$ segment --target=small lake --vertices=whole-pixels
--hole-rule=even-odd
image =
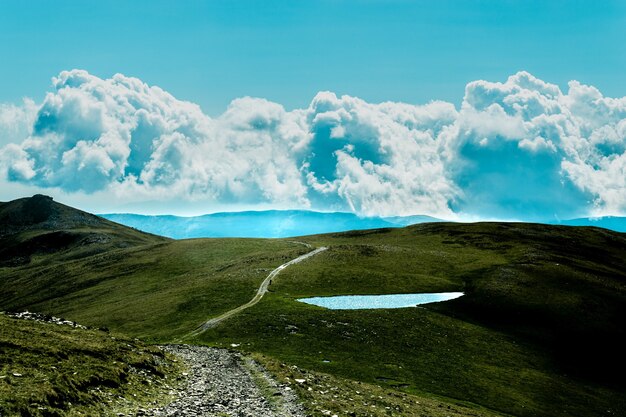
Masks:
[[[404,294],[366,295],[358,295],[315,297],[298,299],[298,301],[334,310],[373,309],[389,309],[413,307],[418,305],[446,301],[458,298],[465,294],[461,292],[447,292],[445,293],[426,293]]]

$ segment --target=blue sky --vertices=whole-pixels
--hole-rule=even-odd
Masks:
[[[626,2],[561,0],[439,1],[0,1],[0,201],[40,192],[91,211],[193,214],[227,210],[281,208],[351,211],[364,215],[427,214],[447,218],[536,220],[626,213]]]
[[[611,97],[626,96],[626,3],[622,1],[539,0],[441,1],[141,1],[33,1],[4,1],[0,3],[0,53],[2,57],[0,101],[14,102],[25,96],[41,99],[50,86],[50,78],[63,70],[82,68],[99,77],[109,77],[118,72],[164,88],[176,97],[197,103],[210,115],[220,114],[232,99],[246,95],[263,97],[291,108],[306,106],[318,91],[327,90],[357,96],[373,103],[389,100],[423,104],[435,98],[460,104],[465,84],[476,79],[501,80],[521,69],[562,86],[572,79],[595,86]]]

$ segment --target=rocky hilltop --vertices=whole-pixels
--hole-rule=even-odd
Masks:
[[[150,243],[158,243],[167,239],[138,231],[91,214],[56,202],[48,196],[38,194],[28,198],[23,198],[0,204],[0,266],[17,266],[30,263],[34,255],[62,253],[71,259],[115,248],[127,247]]]

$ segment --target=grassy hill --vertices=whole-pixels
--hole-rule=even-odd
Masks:
[[[155,341],[170,341],[186,334],[211,316],[224,312],[249,301],[269,270],[307,250],[304,246],[289,242],[236,239],[202,240],[173,241],[163,244],[111,251],[68,262],[59,262],[0,269],[0,279],[3,283],[0,293],[0,308],[7,310],[28,309],[61,315],[88,325],[105,326],[111,329]]]
[[[112,335],[104,331],[30,320],[16,319],[0,313],[0,411],[1,416],[50,416],[107,415],[126,414],[149,404],[162,403],[168,400],[166,384],[171,383],[180,373],[180,366],[174,363],[158,348],[147,346],[139,341]]]
[[[55,202],[48,196],[36,195],[29,198],[24,198],[5,203],[0,203],[0,266],[17,266],[40,262],[67,261],[119,248],[126,248],[165,242],[169,239],[137,231],[91,214]]]
[[[424,224],[401,229],[388,229],[307,237],[302,239],[314,245],[327,245],[331,249],[303,263],[286,269],[271,287],[272,293],[256,306],[200,337],[200,341],[220,345],[239,343],[244,349],[264,354],[301,367],[386,386],[412,393],[430,393],[472,402],[502,412],[520,416],[621,415],[626,411],[624,396],[626,292],[626,236],[601,229],[522,224],[479,223],[475,224]],[[466,295],[454,301],[409,309],[354,311],[328,310],[298,302],[296,298],[322,295],[432,292],[464,291]]]
[[[271,269],[309,250],[303,244],[290,241],[254,239],[199,239],[175,241],[144,233],[59,204],[43,195],[0,205],[0,256],[5,262],[0,265],[0,308],[8,311],[28,309],[67,317],[87,325],[102,326],[151,340],[167,341],[182,336],[211,316],[228,310],[248,301]],[[68,242],[58,236],[73,236]],[[23,261],[14,262],[17,256]]]
[[[269,271],[284,262],[310,250],[301,243],[330,248],[325,252],[282,271],[270,287],[270,293],[257,305],[199,336],[194,342],[222,346],[240,344],[239,348],[312,371],[422,397],[428,396],[517,416],[613,416],[626,414],[624,375],[626,343],[626,235],[597,228],[503,223],[452,224],[439,222],[398,229],[381,229],[282,239],[200,239],[169,241],[122,227],[115,232],[103,227],[79,226],[80,233],[106,230],[112,240],[88,252],[78,243],[50,252],[33,252],[28,263],[0,265],[0,310],[30,309],[60,315],[89,325],[102,326],[150,341],[175,341],[205,320],[248,301]],[[434,292],[463,291],[466,295],[454,301],[399,310],[333,311],[297,302],[297,298],[323,295]],[[65,230],[29,228],[16,233],[41,235]]]

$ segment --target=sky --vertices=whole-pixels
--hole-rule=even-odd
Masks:
[[[626,7],[625,1],[461,1],[104,1],[6,1],[0,4],[0,201],[41,192],[89,211],[192,214],[229,210],[280,208],[351,211],[364,215],[427,214],[447,218],[536,220],[626,213]]]

